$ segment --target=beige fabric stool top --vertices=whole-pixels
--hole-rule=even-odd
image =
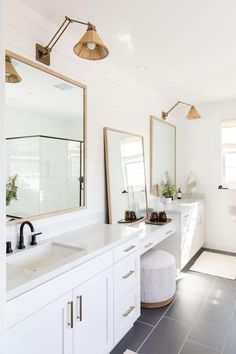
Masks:
[[[153,308],[165,306],[170,303],[173,299],[175,294],[176,288],[176,262],[174,257],[170,254],[164,251],[153,248],[141,257],[141,306],[145,308]]]

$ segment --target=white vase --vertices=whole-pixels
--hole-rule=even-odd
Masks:
[[[172,198],[171,197],[167,198],[165,196],[164,201],[164,202],[167,206],[168,205],[172,204]]]

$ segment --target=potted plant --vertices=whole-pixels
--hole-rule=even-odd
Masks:
[[[17,175],[16,175],[9,177],[6,186],[6,206],[9,206],[13,200],[17,200],[17,190],[16,181]]]
[[[173,200],[173,198],[176,194],[178,190],[176,186],[177,185],[171,185],[168,183],[163,183],[161,187],[161,193],[162,195],[165,199],[165,203],[167,204],[171,204]]]

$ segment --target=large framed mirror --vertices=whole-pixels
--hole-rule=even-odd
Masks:
[[[113,224],[120,223],[134,223],[147,217],[147,195],[145,171],[144,148],[143,137],[138,135],[109,128],[104,128],[106,167],[109,223]],[[127,213],[131,214],[127,218]]]
[[[5,115],[6,137],[6,154],[7,198],[6,202],[7,220],[8,225],[23,219],[38,218],[71,211],[86,207],[86,86],[76,81],[48,69],[11,52],[6,51],[6,59],[17,73],[20,78],[20,82],[14,83],[10,82],[6,83]]]
[[[151,116],[150,119],[150,191],[155,194],[159,191],[161,183],[168,183],[171,185],[176,185],[176,127],[165,120],[161,119]]]

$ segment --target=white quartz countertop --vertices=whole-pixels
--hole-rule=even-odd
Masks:
[[[79,247],[84,250],[80,253],[72,255],[55,264],[46,267],[29,274],[26,272],[22,271],[22,268],[13,266],[9,263],[14,254],[8,255],[7,258],[7,301],[37,286],[55,277],[60,275],[69,270],[101,254],[138,235],[141,231],[140,229],[133,227],[129,227],[122,225],[95,224],[88,227],[76,230],[46,240],[36,246],[32,246],[24,250],[15,252],[15,254],[21,253],[24,258],[24,252],[31,248],[41,247],[40,246],[51,242],[68,246]]]

